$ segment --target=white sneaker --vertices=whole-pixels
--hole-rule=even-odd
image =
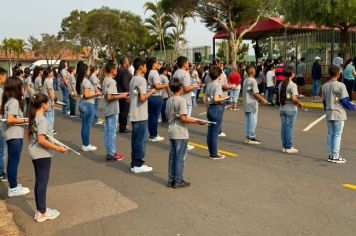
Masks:
[[[87,146],[82,145],[82,150],[85,152],[93,151],[97,150],[97,147],[95,146],[93,146],[90,144]]]
[[[191,145],[188,144],[187,146],[187,150],[191,150],[195,149],[195,146]]]
[[[226,137],[226,134],[223,132],[222,132],[217,136],[222,137]]]
[[[157,136],[153,138],[149,138],[149,141],[153,142],[157,142],[165,140],[163,139],[165,138],[158,135]]]
[[[105,123],[101,120],[99,120],[99,121],[94,124],[97,125],[101,125]]]
[[[14,197],[26,195],[30,193],[30,192],[29,188],[25,187],[23,187],[20,185],[16,186],[18,187],[12,188],[8,188],[8,197]]]
[[[58,210],[54,209],[47,208],[45,213],[43,213],[43,214],[38,211],[37,210],[34,217],[35,221],[40,223],[45,221],[48,220],[52,220],[60,216],[60,212]]]
[[[153,168],[146,165],[142,165],[141,167],[135,167],[131,168],[131,171],[134,173],[142,173],[149,172],[153,170]]]
[[[284,148],[282,148],[282,152],[285,153],[286,153],[286,149]]]
[[[290,149],[285,149],[285,152],[289,154],[295,154],[299,152],[298,150],[293,147]]]

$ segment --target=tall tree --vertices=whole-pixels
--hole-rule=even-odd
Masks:
[[[345,59],[351,56],[350,42],[349,31],[351,28],[356,26],[356,0],[321,0],[317,1],[307,0],[280,0],[279,3],[281,14],[285,16],[286,21],[294,23],[307,23],[314,22],[320,26],[322,25],[340,29],[340,47]]]
[[[196,14],[200,17],[202,21],[211,31],[215,32],[223,30],[229,34],[230,60],[233,65],[236,65],[238,50],[244,36],[248,32],[256,25],[261,16],[265,14],[276,0],[182,0],[178,1],[172,0],[163,0],[165,6],[169,5],[173,7],[189,10],[193,9]],[[236,29],[241,29],[239,35]]]
[[[4,51],[5,55],[8,59],[10,63],[11,66],[12,62],[11,58],[15,58],[15,63],[16,65],[19,61],[20,56],[25,53],[25,49],[26,45],[25,41],[21,39],[9,38],[10,39],[5,38],[0,46],[0,48]]]
[[[171,15],[167,13],[163,7],[162,2],[163,1],[157,1],[156,4],[151,2],[146,2],[144,6],[145,12],[151,12],[152,14],[151,16],[145,19],[145,24],[146,26],[149,30],[151,34],[155,35],[159,42],[159,47],[161,51],[165,51],[166,49],[166,45],[165,41],[168,36],[168,30],[172,27],[174,27],[173,19],[172,19]]]
[[[28,40],[36,56],[38,56],[42,57],[47,61],[47,65],[54,64],[49,62],[51,61],[59,61],[63,56],[65,52],[69,48],[66,42],[61,40],[58,36],[54,35],[46,34],[41,34],[41,39],[37,39],[32,36],[30,36],[29,40]]]

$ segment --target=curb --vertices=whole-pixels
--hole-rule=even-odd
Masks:
[[[20,236],[24,235],[15,223],[13,218],[13,214],[10,212],[9,211],[4,200],[0,200],[0,231],[1,236]]]

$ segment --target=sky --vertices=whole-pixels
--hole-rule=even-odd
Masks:
[[[54,0],[3,0],[1,4],[0,23],[0,40],[2,41],[5,37],[10,38],[20,38],[26,41],[31,36],[39,37],[41,33],[57,34],[60,30],[60,26],[62,19],[68,16],[72,10],[78,9],[87,11],[95,8],[99,8],[105,6],[122,10],[128,10],[144,18],[145,16],[143,6],[148,0]],[[206,45],[211,46],[213,33],[208,30],[200,21],[198,18],[194,21],[189,19],[185,36],[189,43],[189,47],[205,46]],[[146,16],[150,15],[148,12]]]

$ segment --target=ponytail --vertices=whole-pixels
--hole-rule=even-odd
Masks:
[[[279,93],[280,99],[280,103],[283,107],[286,103],[287,97],[287,88],[289,84],[290,80],[290,79],[293,75],[294,71],[294,68],[292,66],[288,66],[284,69],[283,74],[285,78],[286,79],[282,82],[281,87]]]
[[[42,104],[47,103],[49,100],[48,96],[46,94],[42,93],[37,93],[31,98],[30,102],[30,106],[28,114],[29,124],[27,130],[28,139],[30,139],[35,132],[35,119],[37,110],[41,108],[42,106]]]

